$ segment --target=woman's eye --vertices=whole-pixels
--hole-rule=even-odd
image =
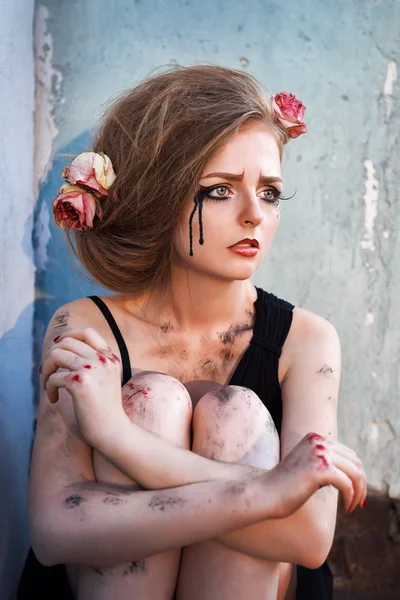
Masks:
[[[223,198],[227,196],[229,191],[227,186],[218,186],[209,190],[208,195],[209,198],[215,198],[213,199],[219,198],[217,197]]]
[[[216,188],[215,187],[213,191],[215,191],[217,195],[222,196],[226,195],[227,191],[227,190],[226,186],[220,186]]]
[[[264,198],[264,199],[268,201],[273,202],[277,201],[279,198],[279,194],[278,190],[272,189],[265,189],[267,190],[263,190]]]

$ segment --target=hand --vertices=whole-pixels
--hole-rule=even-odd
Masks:
[[[65,388],[72,396],[75,414],[81,433],[88,444],[96,448],[98,442],[110,432],[110,427],[117,429],[120,418],[127,418],[122,405],[121,374],[121,365],[120,361],[97,331],[90,328],[71,330],[55,338],[56,342],[50,349],[39,369],[43,377],[43,385],[47,393],[50,402],[55,404],[58,400],[58,388]]]
[[[345,509],[349,512],[353,511],[357,505],[365,506],[367,487],[366,477],[362,463],[354,451],[338,442],[328,440],[314,433],[308,433],[275,468],[265,474],[269,487],[278,493],[275,499],[276,504],[274,509],[276,513],[275,518],[287,517],[299,508],[315,492],[320,488],[331,484],[341,492]]]

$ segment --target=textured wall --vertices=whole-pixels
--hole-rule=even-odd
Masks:
[[[53,72],[54,86],[46,110],[50,113],[54,105],[55,153],[83,151],[103,104],[112,96],[134,84],[161,65],[177,62],[184,65],[208,62],[246,69],[257,75],[272,93],[288,88],[305,102],[310,133],[291,143],[285,158],[284,175],[287,193],[297,189],[297,196],[283,207],[280,231],[270,256],[257,274],[256,282],[290,300],[330,319],[339,331],[343,347],[343,378],[340,408],[340,430],[343,441],[356,449],[365,460],[370,487],[400,497],[399,336],[399,271],[400,247],[398,238],[400,163],[398,80],[397,73],[400,56],[400,9],[398,0],[340,0],[332,4],[322,0],[306,0],[302,2],[207,0],[200,1],[164,0],[102,2],[101,11],[94,0],[64,3],[53,0],[38,8],[42,31],[48,31],[42,42],[52,47],[52,56],[48,56],[48,70]],[[58,157],[40,194],[36,238],[38,246],[38,284],[43,297],[37,311],[37,339],[39,343],[51,312],[65,300],[92,292],[94,288],[77,279],[65,261],[62,235],[49,221],[50,201],[61,182],[59,174],[65,160]],[[49,150],[49,134],[38,140],[40,161],[45,164]]]
[[[33,39],[32,29],[34,2],[29,0],[16,0],[0,3],[0,126],[2,153],[0,175],[0,204],[1,208],[0,231],[0,590],[0,599],[5,600],[11,598],[24,560],[28,542],[26,526],[26,501],[32,426],[32,387],[31,383],[33,307],[34,295],[34,270],[31,238],[34,201],[32,189],[33,167],[33,137],[34,77],[32,43]]]

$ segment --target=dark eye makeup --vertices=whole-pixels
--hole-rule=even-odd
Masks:
[[[218,184],[211,186],[207,187],[201,186],[201,190],[197,194],[198,198],[202,200],[206,199],[211,201],[218,202],[224,201],[228,200],[230,196],[228,194],[230,187],[225,184]],[[295,194],[287,198],[280,196],[279,190],[274,187],[269,187],[261,192],[268,192],[272,195],[269,197],[264,196],[263,198],[267,203],[274,204],[282,200],[287,200],[293,197]]]

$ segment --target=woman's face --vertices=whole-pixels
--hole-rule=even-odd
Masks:
[[[279,223],[279,198],[282,194],[281,165],[278,145],[269,127],[265,123],[253,121],[244,125],[237,134],[232,136],[218,153],[211,158],[202,172],[197,191],[203,199],[202,221],[204,244],[199,245],[199,206],[193,218],[193,256],[189,256],[190,248],[189,218],[194,206],[193,197],[186,205],[175,235],[173,264],[220,279],[229,281],[249,279],[254,272],[270,248]]]

